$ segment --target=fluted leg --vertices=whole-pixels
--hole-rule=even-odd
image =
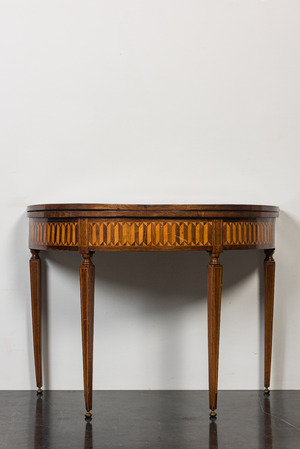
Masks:
[[[92,401],[93,364],[93,341],[94,319],[94,290],[95,268],[91,260],[92,254],[91,252],[82,255],[83,261],[80,267],[80,279],[81,301],[82,336],[83,358],[84,386],[84,391],[86,410],[86,417],[91,419]]]
[[[39,251],[35,250],[31,250],[32,255],[29,263],[30,267],[31,298],[32,312],[33,341],[34,349],[35,367],[37,390],[38,394],[42,393],[42,377],[41,354],[41,262],[39,256]]]
[[[265,394],[269,394],[271,367],[272,344],[273,322],[274,296],[275,269],[275,262],[273,258],[274,249],[269,250],[265,250],[266,257],[264,262],[265,284],[265,379],[264,377]]]
[[[219,254],[211,253],[211,260],[207,268],[207,283],[208,305],[208,347],[209,369],[209,405],[211,410],[210,417],[213,418],[216,416],[217,400],[218,370],[219,347],[220,327],[221,298],[222,276],[222,266],[219,262]]]

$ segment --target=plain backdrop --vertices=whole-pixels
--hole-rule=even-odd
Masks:
[[[64,202],[151,203],[234,203],[278,205],[282,210],[276,228],[276,296],[271,387],[277,389],[296,389],[300,387],[300,280],[299,261],[300,239],[300,191],[299,186],[300,102],[300,4],[298,0],[151,0],[71,0],[0,0],[0,143],[1,159],[0,360],[0,389],[35,389],[30,308],[26,205],[30,204]],[[206,253],[169,253],[99,253],[95,254],[96,274],[94,371],[94,389],[207,389]],[[224,389],[257,389],[263,387],[263,344],[262,283],[263,251],[236,251],[222,254],[221,260],[224,265],[221,328],[219,388]],[[43,300],[44,386],[49,389],[81,389],[83,385],[78,268],[81,260],[77,253],[52,252],[43,257]]]

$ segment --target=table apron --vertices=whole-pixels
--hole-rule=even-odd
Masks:
[[[160,251],[203,250],[220,252],[224,250],[235,249],[266,249],[275,247],[275,219],[271,218],[231,219],[149,219],[71,218],[64,219],[58,218],[30,218],[29,225],[29,248],[40,250],[73,250],[82,252],[93,251]]]

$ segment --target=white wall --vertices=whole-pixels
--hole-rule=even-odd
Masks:
[[[1,233],[0,389],[28,389],[35,388],[30,313],[26,205],[53,202],[204,203],[246,203],[279,205],[282,211],[277,226],[277,272],[272,387],[278,389],[296,389],[300,387],[300,325],[300,280],[299,265],[300,233],[299,159],[300,127],[299,25],[300,5],[299,0],[189,0],[64,1],[2,0],[0,4],[0,55]],[[97,253],[95,259],[97,274],[96,284],[94,389],[207,389],[206,269],[207,253]],[[260,316],[260,281],[263,255],[261,251],[223,253],[224,273],[221,332],[220,389],[255,389],[263,387],[262,322]],[[78,271],[80,255],[52,252],[44,262],[48,279],[43,288],[48,304],[44,306],[45,387],[52,389],[82,389],[82,377],[80,314]]]

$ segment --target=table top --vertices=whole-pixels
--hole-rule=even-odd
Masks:
[[[152,204],[95,204],[73,203],[67,204],[47,204],[31,205],[27,207],[28,217],[43,217],[47,218],[56,217],[142,217],[209,217],[221,218],[223,217],[260,218],[276,218],[279,214],[279,210],[278,206],[262,205],[216,204]]]

